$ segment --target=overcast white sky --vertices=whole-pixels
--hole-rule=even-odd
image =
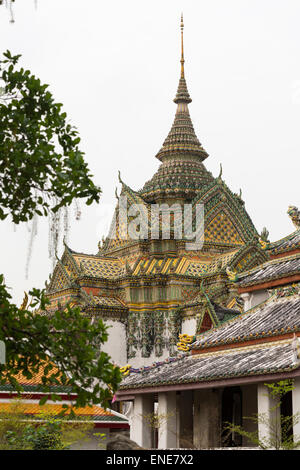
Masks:
[[[72,223],[69,246],[75,250],[90,253],[97,252],[97,243],[104,233],[100,215],[113,210],[115,188],[118,184],[117,171],[121,171],[122,179],[135,190],[140,189],[159,167],[159,161],[154,158],[171,126],[176,107],[173,101],[178,83],[180,68],[180,13],[184,12],[186,75],[189,91],[193,100],[190,111],[197,135],[210,156],[205,162],[207,168],[217,177],[222,162],[224,180],[235,193],[241,188],[248,212],[259,232],[266,226],[273,241],[292,232],[294,228],[286,213],[288,205],[300,205],[299,181],[300,132],[300,0],[138,0],[104,2],[100,0],[38,0],[38,9],[34,9],[34,0],[16,0],[14,7],[15,24],[9,23],[9,13],[4,6],[0,7],[0,53],[9,48],[13,54],[22,54],[22,64],[48,85],[56,100],[63,103],[70,120],[80,131],[83,149],[96,184],[101,186],[103,193],[100,206],[82,207],[82,221]],[[25,266],[29,235],[26,226],[18,226],[16,233],[8,221],[0,225],[0,250],[1,268],[17,302],[21,302],[23,291],[33,287],[43,287],[51,269],[48,257],[48,227],[46,221],[41,219],[30,265],[29,279],[25,281]]]

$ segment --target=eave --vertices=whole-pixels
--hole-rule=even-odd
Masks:
[[[281,334],[268,332],[265,335],[256,337],[252,334],[247,338],[245,338],[241,341],[232,342],[225,344],[218,344],[214,346],[213,344],[209,344],[200,349],[192,349],[190,354],[195,355],[204,354],[210,352],[215,352],[219,351],[228,350],[255,345],[262,343],[267,343],[271,342],[291,339],[295,336],[300,337],[300,331],[294,330],[290,332],[282,332]]]
[[[294,274],[296,275],[287,276],[280,278],[275,279],[252,285],[242,287],[238,287],[238,294],[245,293],[260,290],[276,287],[277,286],[289,284],[300,281],[300,274]]]
[[[300,253],[300,248],[296,248],[298,249],[287,250],[283,252],[281,252],[277,254],[271,254],[270,252],[270,259],[274,259],[283,258],[289,256],[291,256],[295,254]]]
[[[202,389],[216,388],[232,386],[239,386],[264,382],[273,382],[282,380],[295,378],[300,376],[300,368],[293,370],[288,370],[276,373],[264,374],[260,375],[258,374],[240,377],[211,380],[208,380],[195,383],[173,384],[169,385],[151,386],[136,388],[128,388],[125,390],[120,390],[116,392],[116,401],[132,400],[137,395],[146,394],[161,393],[173,391],[201,390]]]

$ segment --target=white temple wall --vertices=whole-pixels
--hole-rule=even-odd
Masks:
[[[114,363],[121,367],[127,365],[127,350],[126,329],[124,324],[118,321],[108,320],[103,321],[108,328],[108,338],[107,342],[103,346],[103,351],[107,353],[112,359]]]
[[[168,349],[164,349],[162,356],[156,356],[155,351],[152,351],[151,355],[148,357],[142,357],[142,352],[140,349],[136,351],[136,356],[133,358],[129,358],[127,362],[134,368],[139,368],[143,366],[147,366],[151,365],[155,362],[159,362],[163,361],[170,356]]]
[[[196,327],[197,323],[196,318],[187,318],[182,320],[182,329],[181,333],[183,334],[194,335],[196,334]]]
[[[256,306],[269,298],[269,294],[268,290],[264,289],[255,291],[251,292],[243,293],[239,296],[243,299],[244,303],[244,311],[246,311]]]

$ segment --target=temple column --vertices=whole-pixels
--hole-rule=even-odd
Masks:
[[[179,400],[179,448],[191,448],[193,445],[193,391],[184,391],[178,396]]]
[[[218,389],[206,389],[204,390],[199,390],[194,392],[194,446],[198,449],[203,449],[220,447],[221,443],[221,407],[220,394]]]
[[[251,298],[249,293],[243,293],[241,294],[240,295],[241,300],[242,299],[244,303],[243,307],[243,311],[245,312],[251,308]]]
[[[178,422],[177,403],[176,392],[168,392],[164,393],[158,393],[158,449],[165,449],[176,448],[178,445]]]
[[[263,289],[261,290],[255,291],[251,293],[244,293],[240,294],[240,296],[244,302],[244,311],[246,311],[254,307],[267,299],[268,299],[269,295],[268,291]]]
[[[281,431],[280,410],[280,406],[278,406],[278,400],[272,397],[270,393],[268,388],[263,384],[258,384],[257,391],[258,417],[258,435],[259,439],[266,447],[273,448],[279,448],[281,440]]]
[[[293,425],[293,436],[294,442],[300,440],[300,377],[296,377],[294,380],[294,388],[292,391],[292,412],[293,416],[297,415]]]
[[[131,421],[130,430],[130,438],[134,441],[140,446],[146,449],[153,447],[153,436],[154,432],[153,425],[154,403],[154,395],[143,395],[137,395],[134,400],[132,417]]]

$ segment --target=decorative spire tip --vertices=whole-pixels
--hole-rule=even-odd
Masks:
[[[184,78],[184,61],[185,63],[184,56],[184,52],[183,35],[184,26],[183,19],[183,12],[181,15],[181,21],[180,25],[181,31],[181,66],[181,78]]]

